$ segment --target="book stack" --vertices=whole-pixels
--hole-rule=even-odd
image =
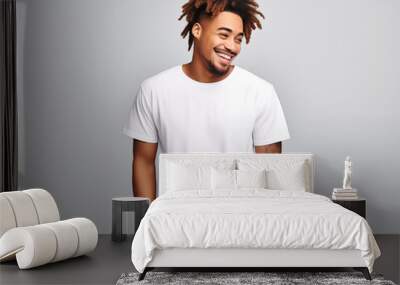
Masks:
[[[333,191],[332,195],[332,199],[339,200],[355,200],[359,198],[357,189],[348,189],[338,188],[334,188]]]

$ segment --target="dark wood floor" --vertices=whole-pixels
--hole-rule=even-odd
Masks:
[[[134,271],[133,265],[130,259],[131,242],[129,240],[119,243],[111,242],[111,235],[100,235],[98,244],[95,250],[86,256],[82,256],[26,270],[19,270],[16,262],[9,262],[0,264],[0,285],[11,284],[115,284],[119,277],[122,273]]]
[[[98,245],[95,251],[86,256],[83,256],[27,270],[19,270],[15,261],[0,264],[0,285],[13,284],[115,284],[121,274],[125,272],[135,271],[130,259],[131,239],[118,243],[112,242],[110,235],[100,235]],[[382,256],[375,262],[374,272],[380,273],[384,274],[385,278],[393,281],[399,284],[400,266],[400,235],[376,235],[376,239],[382,252]]]

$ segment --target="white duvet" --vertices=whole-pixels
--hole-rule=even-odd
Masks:
[[[152,202],[135,235],[132,244],[132,261],[136,269],[141,273],[151,260],[155,249],[161,249],[174,247],[183,248],[257,248],[356,249],[360,250],[367,267],[372,272],[374,260],[380,256],[380,252],[367,221],[358,215],[332,202],[329,198],[316,194],[306,192],[253,189],[243,189],[235,191],[221,190],[215,191],[197,190],[170,192],[159,197]]]

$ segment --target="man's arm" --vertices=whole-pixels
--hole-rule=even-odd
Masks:
[[[278,142],[272,144],[260,146],[255,146],[255,152],[258,153],[281,153],[282,151],[282,142]]]
[[[144,197],[149,198],[152,202],[156,197],[156,183],[155,160],[157,151],[158,143],[149,143],[133,139],[133,149],[132,172],[132,185],[133,195],[136,197]]]

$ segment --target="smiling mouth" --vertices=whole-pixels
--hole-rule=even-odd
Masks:
[[[227,62],[230,62],[233,58],[234,56],[233,55],[218,51],[215,51],[218,56],[222,59]]]

